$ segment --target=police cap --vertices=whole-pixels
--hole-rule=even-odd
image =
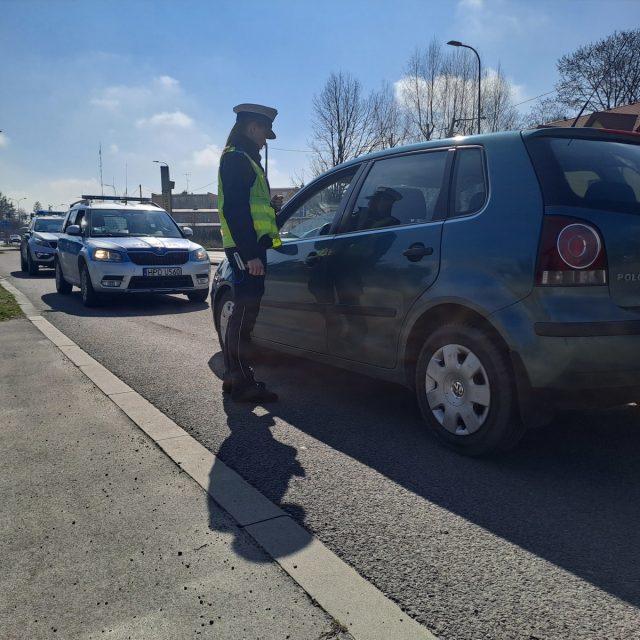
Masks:
[[[236,122],[255,121],[265,125],[270,129],[266,135],[267,139],[275,139],[276,136],[272,129],[272,124],[278,112],[275,108],[257,104],[247,103],[243,103],[234,107],[233,110],[237,115]]]

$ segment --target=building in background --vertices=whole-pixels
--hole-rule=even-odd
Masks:
[[[632,132],[640,132],[640,102],[635,102],[630,104],[603,111],[598,111],[580,116],[576,123],[575,127],[588,127],[613,129]],[[571,127],[576,117],[549,122],[542,126],[547,127]]]
[[[172,216],[180,226],[191,227],[194,233],[193,241],[210,248],[222,246],[218,208],[218,195],[213,193],[197,194],[183,192],[172,196]],[[300,189],[296,187],[287,187],[285,188],[271,188],[271,196],[282,195],[285,203]],[[152,201],[159,206],[163,208],[163,195],[154,193],[151,197]]]

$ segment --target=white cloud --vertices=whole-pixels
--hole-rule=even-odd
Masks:
[[[111,144],[109,147],[109,152],[112,154],[117,154],[120,150],[118,145],[116,144]]]
[[[172,113],[166,112],[155,114],[149,118],[142,118],[136,121],[136,126],[141,127],[165,127],[190,128],[194,123],[193,119],[179,110],[177,110]]]
[[[120,105],[119,101],[115,99],[99,98],[95,98],[90,101],[92,105],[111,111],[114,111],[118,109]]]
[[[155,79],[155,82],[165,89],[173,90],[179,88],[179,82],[178,80],[167,75],[163,75]]]
[[[214,144],[209,144],[204,148],[193,153],[192,161],[195,166],[214,169],[218,167],[221,151],[220,147]]]
[[[5,134],[0,132],[0,148],[7,147],[9,144],[10,139]]]
[[[458,4],[458,9],[466,9],[464,8],[473,9],[482,9],[483,5],[483,0],[461,0]]]

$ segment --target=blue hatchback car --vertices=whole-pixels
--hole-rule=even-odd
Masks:
[[[547,422],[557,407],[607,406],[640,400],[640,134],[581,128],[551,128],[441,140],[388,150],[350,161],[317,178],[287,203],[279,215],[283,245],[269,251],[266,290],[253,338],[258,345],[309,357],[414,388],[426,424],[443,443],[463,454],[478,455],[513,446],[527,427]],[[212,292],[214,319],[222,342],[232,304],[231,270],[225,261],[216,271]]]

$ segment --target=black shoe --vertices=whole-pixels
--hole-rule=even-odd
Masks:
[[[259,382],[253,382],[238,388],[233,388],[231,392],[231,397],[234,402],[253,402],[257,404],[263,403],[276,402],[278,398],[277,394],[268,390],[264,384]]]

